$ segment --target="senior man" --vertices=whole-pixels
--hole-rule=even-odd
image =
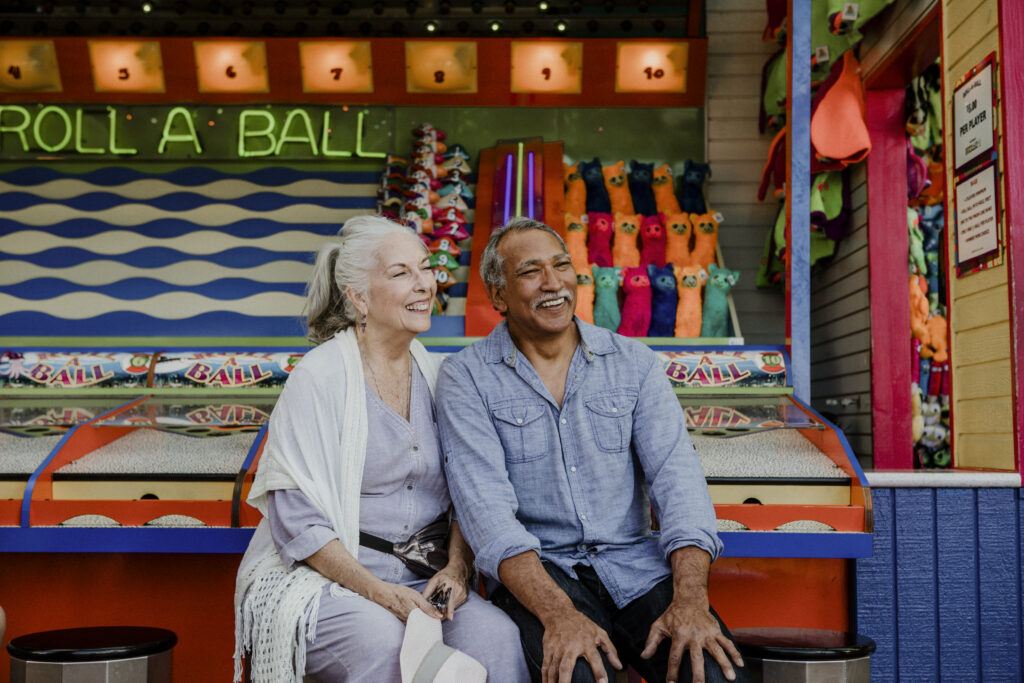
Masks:
[[[479,265],[490,299],[505,320],[487,337],[444,361],[437,386],[439,423],[450,490],[464,534],[475,551],[479,571],[502,582],[491,598],[517,622],[532,677],[544,682],[611,681],[624,660],[649,681],[733,681],[743,662],[725,627],[708,603],[708,567],[722,550],[708,489],[679,405],[657,357],[641,344],[575,318],[576,277],[563,240],[544,223],[519,217],[491,235]],[[653,504],[661,525],[660,537],[651,534],[648,502]]]

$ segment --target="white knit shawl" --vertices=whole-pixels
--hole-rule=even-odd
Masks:
[[[307,353],[291,374],[271,415],[266,446],[247,501],[264,515],[241,562],[235,585],[235,681],[241,681],[243,654],[248,660],[252,683],[278,683],[289,680],[301,681],[305,671],[305,641],[314,642],[319,596],[330,580],[303,563],[287,569],[275,548],[266,519],[268,492],[281,489],[299,489],[328,518],[347,551],[358,559],[359,502],[367,444],[367,414],[364,373],[354,330],[349,328]],[[438,366],[420,342],[414,339],[409,349],[433,394]],[[331,586],[332,595],[356,595],[336,584]]]

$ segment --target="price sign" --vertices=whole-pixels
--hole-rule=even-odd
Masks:
[[[616,79],[616,92],[685,93],[689,48],[688,42],[619,42],[617,48]]]
[[[406,49],[407,91],[413,93],[477,93],[477,56],[476,43],[471,41],[407,41]]]
[[[582,68],[583,48],[581,42],[563,42],[557,41],[543,42],[513,41],[511,45],[511,92],[532,93],[552,93],[577,94],[581,92],[582,84]]]
[[[0,91],[13,92],[45,92],[62,90],[54,43],[49,40],[2,40],[0,44]]]
[[[165,92],[165,85],[160,44],[156,41],[89,41],[88,45],[95,90],[99,92]]]
[[[994,150],[996,139],[995,113],[996,109],[996,97],[994,85],[995,56],[993,52],[959,80],[954,88],[953,107],[954,168],[959,175],[978,163],[988,160]]]
[[[303,85],[303,92],[365,93],[373,91],[371,45],[370,41],[304,41],[299,43]]]
[[[261,41],[199,41],[194,43],[199,92],[269,92],[265,43]]]

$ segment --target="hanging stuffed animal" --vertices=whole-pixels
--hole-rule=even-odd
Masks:
[[[565,220],[566,234],[565,238],[566,246],[574,267],[577,272],[586,268],[589,263],[589,257],[587,243],[587,226],[583,219],[587,217],[566,213]]]
[[[923,236],[919,227],[919,213],[913,208],[907,207],[907,223],[909,246],[910,272],[922,275],[926,275],[927,271],[927,266],[925,262],[923,250]]]
[[[929,313],[929,304],[926,294],[927,284],[922,276],[911,275],[909,288],[910,298],[910,323],[912,336],[924,344],[928,344],[928,330],[926,324]]]
[[[678,301],[677,284],[671,264],[661,268],[650,263],[647,267],[651,286],[652,295],[651,320],[647,336],[656,337],[673,337],[674,333],[677,305]]]
[[[716,261],[716,249],[718,238],[719,219],[715,213],[693,214],[690,217],[694,235],[694,243],[691,255],[692,262],[710,272],[709,266]]]
[[[933,359],[936,363],[944,363],[948,358],[948,353],[947,348],[948,344],[947,331],[948,326],[945,317],[941,315],[931,315],[926,322],[926,326],[928,333],[928,340],[924,342],[921,351],[921,358]]]
[[[620,160],[613,164],[601,167],[611,206],[612,213],[619,213],[630,214],[634,213],[633,203],[627,183],[624,162]]]
[[[645,267],[630,267],[623,270],[623,289],[625,296],[621,313],[621,321],[617,331],[620,335],[635,337],[642,337],[647,336],[650,325],[652,312],[652,299],[651,282]]]
[[[702,318],[702,291],[707,279],[707,273],[698,266],[681,267],[677,266],[673,269],[677,279],[678,300],[674,336],[682,338],[700,337]]]
[[[565,191],[565,211],[570,214],[580,215],[586,212],[586,189],[581,175],[579,172],[579,163],[569,165],[563,163]]]
[[[657,211],[665,215],[679,213],[681,209],[675,193],[673,180],[669,164],[664,164],[653,171],[653,178],[651,182]],[[637,202],[634,196],[634,205]]]
[[[660,210],[656,201],[652,185],[655,177],[654,163],[644,164],[632,159],[630,163],[630,170],[628,176],[628,182],[635,212],[644,215],[653,215]]]
[[[577,281],[577,291],[575,309],[575,313],[581,320],[594,325],[593,313],[594,305],[594,283],[592,274],[589,268],[577,269],[576,275]]]
[[[593,312],[594,324],[616,332],[621,322],[621,315],[618,304],[618,292],[621,269],[617,267],[599,267],[593,264],[592,269],[594,285],[594,305]]]
[[[615,234],[612,249],[613,264],[623,268],[630,267],[636,267],[640,265],[640,255],[637,243],[641,218],[639,214],[628,215],[617,213],[615,217]]]
[[[692,265],[691,249],[690,244],[692,232],[689,215],[685,213],[670,213],[665,215],[667,245],[666,246],[666,262],[681,267]]]
[[[641,242],[641,265],[654,264],[662,268],[666,262],[666,246],[667,240],[665,232],[664,217],[661,213],[649,216],[645,216],[642,221],[640,230]]]
[[[709,165],[686,160],[682,180],[682,192],[679,203],[682,210],[688,213],[704,214],[707,210],[704,195],[704,183],[711,173]]]
[[[706,286],[701,331],[701,337],[726,337],[728,332],[728,304],[727,295],[735,285],[739,278],[740,272],[717,267],[713,262],[709,267],[709,278]]]
[[[612,247],[612,242],[614,230],[614,218],[610,213],[592,212],[586,214],[587,218],[588,244],[588,262],[603,267],[609,267],[613,266]]]
[[[602,166],[599,158],[595,157],[593,161],[588,162],[582,161],[578,163],[578,169],[586,188],[585,197],[585,207],[587,213],[599,212],[604,213],[611,213],[611,204],[605,184]]]

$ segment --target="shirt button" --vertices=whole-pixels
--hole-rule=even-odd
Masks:
[[[413,485],[408,485],[407,488],[407,490],[413,490]]]
[[[617,407],[612,407],[612,411],[613,413],[617,413],[618,411]]]
[[[581,552],[585,553],[587,551],[587,547],[586,544],[578,544],[577,549]]]
[[[585,514],[580,514],[579,517],[582,520],[586,520],[587,518]]]
[[[516,420],[517,424],[522,424],[523,420],[521,418],[517,418]]]
[[[577,469],[576,466],[571,466],[570,471],[572,472],[576,472]]]
[[[414,445],[412,448],[413,453],[414,452],[416,452],[419,450],[418,445]]]
[[[560,422],[564,425],[565,424],[567,424],[567,420],[565,418],[561,418]]]
[[[403,530],[408,530],[409,528],[409,526],[407,525],[403,525]]]

